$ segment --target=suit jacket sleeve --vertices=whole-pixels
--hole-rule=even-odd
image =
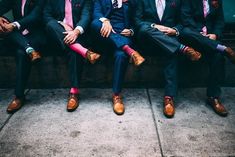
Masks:
[[[13,1],[11,0],[4,0],[0,1],[0,16],[1,16],[6,13],[10,10],[11,10],[13,5]]]
[[[184,27],[187,27],[196,28],[196,24],[192,16],[192,11],[190,1],[192,0],[182,0],[181,15],[181,20]]]
[[[104,17],[104,15],[102,11],[102,7],[99,0],[94,0],[94,8],[93,15],[93,19],[99,19],[103,17]]]
[[[85,30],[88,26],[90,22],[91,18],[92,8],[92,0],[85,0],[84,3],[85,3],[83,8],[82,9],[81,16],[79,21],[76,25],[76,26],[80,26]]]
[[[134,19],[135,23],[135,27],[138,29],[145,26],[151,26],[152,23],[147,21],[146,22],[143,16],[144,12],[143,3],[142,5],[143,1],[142,0],[138,0],[137,2],[135,14],[135,21]]]
[[[219,1],[220,5],[218,9],[218,11],[216,17],[215,16],[213,27],[214,25],[213,31],[212,33],[216,34],[218,38],[221,38],[222,36],[223,30],[225,25],[224,18],[224,14],[223,10],[222,3],[223,2]]]
[[[183,28],[182,22],[181,19],[181,5],[182,5],[180,2],[180,7],[177,12],[177,23],[173,28],[175,29],[180,33]]]
[[[44,3],[44,0],[39,0],[35,1],[35,5],[34,3],[35,6],[31,12],[26,16],[25,16],[21,19],[17,21],[21,25],[21,29],[24,29],[31,26],[32,25],[34,25],[38,23],[39,21],[40,23],[40,19],[42,16],[42,11]]]

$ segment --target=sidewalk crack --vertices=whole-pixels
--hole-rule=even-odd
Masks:
[[[147,87],[146,90],[148,98],[149,103],[151,110],[152,116],[154,123],[155,128],[156,130],[157,136],[159,143],[160,150],[161,154],[162,157],[164,157],[162,147],[161,141],[159,133],[158,124],[157,126],[157,121],[154,114],[153,107],[150,95],[149,90]]]

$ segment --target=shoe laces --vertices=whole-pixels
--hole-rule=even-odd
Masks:
[[[122,103],[122,101],[121,96],[113,96],[113,101],[115,104],[118,103]]]

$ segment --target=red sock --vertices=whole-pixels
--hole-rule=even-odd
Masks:
[[[77,43],[69,45],[69,48],[76,52],[77,53],[81,55],[85,58],[86,58],[86,54],[88,50],[89,49],[84,48],[81,44]]]
[[[122,47],[122,50],[126,52],[130,57],[134,51],[135,52],[136,51],[129,46],[130,45],[126,45]]]
[[[70,93],[73,94],[79,94],[79,89],[75,87],[74,89],[74,87],[70,89]]]

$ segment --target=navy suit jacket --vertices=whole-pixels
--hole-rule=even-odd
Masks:
[[[177,29],[179,32],[182,30],[181,19],[180,21],[181,16],[180,12],[181,6],[181,0],[166,0],[166,5],[165,10],[161,21],[158,16],[157,11],[155,0],[137,0],[137,5],[135,18],[135,22],[137,29],[147,26],[148,27],[152,24],[154,23],[162,25],[173,28],[173,27]]]
[[[74,27],[79,26],[81,26],[84,30],[87,29],[91,19],[92,4],[92,0],[71,0],[72,2],[72,7],[73,21]],[[44,19],[45,23],[47,23],[52,20],[61,21],[63,21],[65,16],[65,0],[48,0],[44,10]]]
[[[103,17],[108,18],[109,18],[110,14],[111,13],[113,8],[112,3],[112,1],[110,0],[94,0],[94,4],[93,19],[98,19],[98,20]],[[134,1],[129,0],[128,2],[128,6],[123,5],[124,9],[125,25],[128,27],[126,28],[131,28],[133,21],[134,20],[132,20],[134,16],[133,11],[132,9],[134,5]]]
[[[182,0],[182,17],[183,25],[186,27],[190,27],[197,30],[201,32],[202,28],[207,25],[208,33],[216,34],[219,37],[223,36],[222,35],[223,30],[224,26],[224,16],[222,4],[222,0],[209,0],[209,3],[210,11],[206,18],[204,18],[203,8],[203,4],[202,0]]]
[[[41,21],[43,5],[44,5],[44,0],[27,0],[24,9],[24,17],[22,16],[21,9],[21,0],[2,0],[0,3],[0,16],[1,16],[11,10],[12,10],[14,19],[16,21],[21,25],[21,29],[23,30],[27,28],[29,30],[33,30],[33,28],[38,27],[38,28],[41,27],[40,23]]]

